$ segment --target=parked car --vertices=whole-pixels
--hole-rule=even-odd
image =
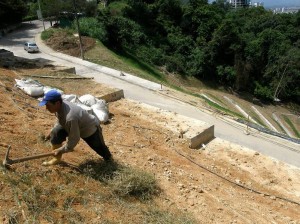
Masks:
[[[28,52],[39,52],[39,49],[37,45],[35,44],[37,43],[31,42],[26,42],[24,45],[24,50],[26,50]]]

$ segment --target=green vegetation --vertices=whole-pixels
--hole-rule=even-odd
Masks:
[[[141,200],[150,199],[159,192],[159,188],[156,182],[155,177],[148,173],[128,167],[122,166],[114,162],[108,163],[95,164],[93,161],[90,161],[83,169],[86,175],[92,178],[107,184],[113,192],[122,197],[132,196],[136,198]]]
[[[265,124],[255,112],[251,111],[250,110],[249,115],[257,122],[259,122],[257,123],[264,127],[267,128]]]
[[[289,15],[273,14],[261,8],[252,8],[233,11],[225,4],[220,1],[214,4],[208,4],[204,1],[198,2],[191,1],[183,6],[178,0],[165,2],[157,1],[149,3],[133,1],[122,1],[122,7],[115,7],[119,1],[115,1],[107,8],[99,12],[99,22],[103,23],[108,31],[108,43],[105,43],[108,47],[124,51],[128,49],[140,59],[154,66],[165,67],[168,72],[174,72],[185,76],[191,75],[203,80],[212,80],[221,85],[230,86],[238,91],[245,90],[265,101],[272,101],[274,97],[284,99],[296,100],[299,93],[299,62],[300,55],[299,44],[299,13]],[[128,5],[123,7],[124,2]],[[107,15],[103,19],[102,15]]]
[[[202,96],[197,94],[198,96],[199,97],[204,99],[209,105],[218,110],[234,116],[242,119],[245,119],[241,114],[237,113],[226,108],[221,106],[218,104],[217,104]]]
[[[282,127],[278,121],[273,118],[274,122],[277,124],[280,129],[282,133],[287,134],[283,127]]]
[[[292,14],[275,14],[260,7],[252,7],[233,10],[226,1],[216,1],[209,5],[207,1],[181,1],[177,0],[165,1],[142,1],[122,0],[106,1],[106,7],[97,1],[76,0],[76,11],[84,13],[85,17],[80,17],[80,27],[82,34],[96,38],[120,57],[125,58],[136,67],[149,73],[154,77],[165,81],[161,73],[175,73],[184,76],[192,76],[203,81],[213,82],[220,86],[230,87],[236,91],[245,91],[262,100],[269,102],[277,99],[299,103],[300,87],[300,12]],[[26,18],[35,17],[38,6],[36,1],[26,1],[27,9],[23,1],[19,0],[12,4],[8,3],[0,9],[0,15],[2,25],[18,21],[20,17]],[[44,17],[59,21],[62,11],[73,12],[74,8],[73,0],[39,0]]]
[[[223,104],[223,101],[219,99],[219,98],[214,95],[210,93],[207,93],[207,95],[216,101],[221,104]]]
[[[11,25],[14,25],[19,23],[23,20],[21,19],[26,16],[28,12],[25,2],[22,0],[15,0],[13,1],[1,1],[0,4],[0,31],[3,29],[7,28]]]
[[[282,115],[285,121],[290,127],[293,131],[296,137],[299,138],[300,138],[300,133],[297,129],[293,123],[288,117],[289,116],[283,115]]]
[[[50,38],[53,34],[55,31],[52,29],[48,29],[44,31],[41,33],[41,38],[42,40],[46,40]]]

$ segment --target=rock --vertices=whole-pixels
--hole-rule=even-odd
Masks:
[[[238,184],[241,184],[241,181],[238,179],[237,179],[234,181]]]

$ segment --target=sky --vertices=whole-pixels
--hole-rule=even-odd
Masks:
[[[279,7],[288,7],[295,6],[300,7],[300,0],[252,0],[252,2],[262,2],[264,3],[264,7],[266,8]],[[209,2],[211,2],[214,0],[209,0]]]
[[[271,7],[280,6],[284,7],[285,6],[287,7],[292,6],[296,6],[300,7],[300,0],[257,0],[262,2],[263,2],[265,7]],[[255,1],[256,1],[256,0],[252,0]]]

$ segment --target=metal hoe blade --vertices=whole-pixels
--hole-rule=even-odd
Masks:
[[[22,162],[37,159],[52,156],[53,156],[56,154],[53,152],[41,154],[30,156],[20,158],[12,159],[9,158],[9,153],[11,149],[11,146],[9,145],[7,145],[7,151],[5,157],[3,161],[3,166],[7,168],[13,164]],[[2,146],[4,146],[3,144]]]

